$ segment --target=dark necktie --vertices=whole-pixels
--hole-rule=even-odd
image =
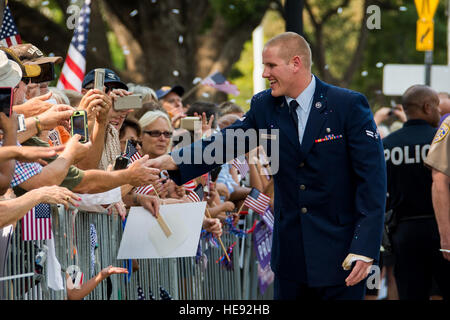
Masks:
[[[297,132],[298,130],[298,118],[296,110],[299,105],[297,101],[296,100],[292,100],[289,104],[289,111],[292,118],[296,126]]]

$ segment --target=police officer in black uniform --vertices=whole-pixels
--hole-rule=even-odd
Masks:
[[[395,257],[394,271],[400,300],[429,300],[433,276],[445,300],[449,298],[450,278],[450,262],[445,260],[439,250],[440,246],[439,234],[432,204],[431,190],[432,180],[430,170],[424,166],[424,162],[439,123],[439,99],[437,93],[428,86],[416,85],[407,89],[402,97],[402,103],[407,119],[402,128],[386,137],[383,141],[387,171],[388,194],[387,209],[392,209],[393,217],[397,222],[394,230],[391,235],[393,252]]]

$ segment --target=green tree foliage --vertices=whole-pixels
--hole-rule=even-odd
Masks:
[[[362,65],[351,84],[351,88],[363,92],[368,97],[371,104],[375,109],[383,105],[389,105],[389,100],[393,98],[399,102],[398,97],[386,97],[381,93],[382,87],[383,65],[392,63],[397,64],[424,64],[424,52],[416,51],[416,22],[418,18],[417,12],[413,1],[404,1],[403,5],[397,6],[390,10],[381,10],[381,29],[377,30],[370,30],[367,44]],[[436,12],[434,19],[435,30],[434,37],[434,50],[433,55],[434,64],[447,64],[447,18],[445,14],[445,3],[441,1]]]

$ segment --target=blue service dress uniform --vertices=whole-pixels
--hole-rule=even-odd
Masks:
[[[246,113],[244,121],[239,120],[210,139],[197,141],[190,146],[172,152],[172,156],[177,163],[179,170],[169,173],[176,183],[181,184],[206,172],[218,165],[197,159],[194,165],[194,154],[198,155],[210,148],[213,144],[222,146],[223,161],[228,161],[249,150],[251,141],[238,134],[238,138],[245,140],[245,149],[230,145],[227,129],[242,130],[243,134],[250,129],[258,130],[258,144],[264,144],[273,166],[275,157],[279,157],[279,169],[274,173],[274,214],[275,218],[271,259],[271,266],[276,276],[313,287],[345,285],[345,279],[351,271],[343,271],[342,263],[349,253],[361,255],[377,260],[379,256],[384,217],[386,190],[386,173],[382,144],[367,99],[360,93],[326,84],[316,77],[316,86],[311,109],[301,145],[299,141],[295,124],[289,113],[289,109],[285,97],[272,97],[270,88],[257,94],[252,98],[250,110]],[[273,143],[279,143],[279,151],[271,151]]]

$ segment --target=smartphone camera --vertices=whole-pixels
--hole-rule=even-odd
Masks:
[[[126,169],[129,162],[129,158],[121,155],[116,158],[115,163],[114,170],[119,170]]]
[[[7,116],[9,117],[11,113],[12,98],[12,94],[13,88],[9,87],[1,87],[0,90],[0,112],[2,112]]]
[[[72,136],[78,133],[81,137],[80,142],[83,143],[87,143],[89,140],[88,130],[87,119],[87,115],[85,111],[83,110],[77,110],[79,111],[75,111],[71,117],[71,132]]]

